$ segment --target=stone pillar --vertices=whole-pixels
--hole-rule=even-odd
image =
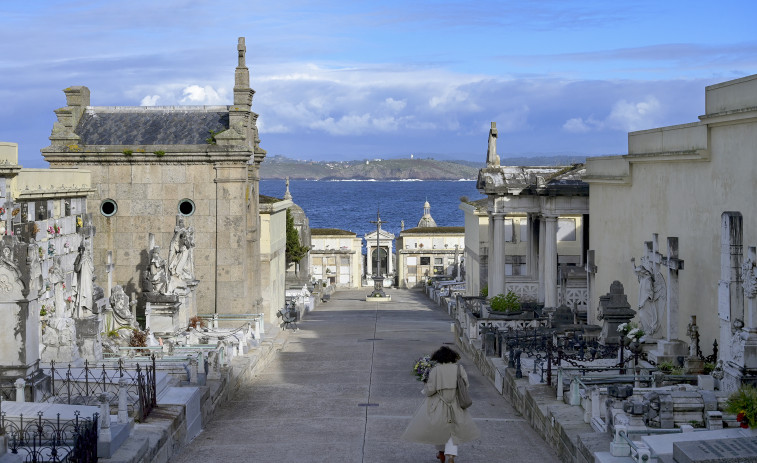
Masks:
[[[557,217],[555,216],[544,216],[545,226],[544,251],[544,267],[542,272],[544,275],[544,301],[545,307],[557,307]]]
[[[718,286],[718,313],[720,324],[719,358],[723,360],[726,373],[724,389],[729,390],[738,384],[740,375],[740,365],[743,353],[739,342],[732,343],[734,332],[739,330],[733,324],[743,315],[743,294],[741,280],[743,218],[740,212],[727,212],[721,214],[721,276]]]
[[[372,257],[372,248],[368,242],[367,241],[366,247],[367,245],[366,264],[366,276],[370,278],[373,274]]]
[[[587,323],[591,324],[595,321],[596,312],[593,305],[594,295],[593,296],[595,277],[597,270],[595,262],[595,250],[587,250],[585,269],[587,277]]]
[[[545,280],[544,282],[545,274],[544,270],[545,268],[545,247],[546,227],[546,223],[544,219],[540,217],[539,223],[539,227],[538,260],[538,287],[537,300],[539,304],[544,304],[545,298]]]
[[[490,247],[489,275],[492,283],[489,287],[488,295],[490,298],[500,294],[506,294],[505,257],[505,229],[504,224],[505,214],[501,213],[492,213],[493,229],[493,241]]]
[[[118,384],[118,422],[122,424],[128,423],[129,419],[128,414],[128,383],[126,378],[120,378]]]
[[[16,390],[16,394],[15,401],[21,403],[25,402],[25,389],[26,383],[23,378],[18,378],[14,383],[14,385]]]
[[[536,231],[536,222],[534,214],[528,214],[527,223],[527,233],[528,237],[527,252],[527,274],[533,279],[537,278],[538,272],[537,260],[538,258],[538,241]]]
[[[392,274],[394,270],[393,259],[393,244],[390,240],[387,246],[387,269],[386,274],[388,275]]]
[[[112,437],[110,428],[111,422],[110,405],[106,394],[100,394],[99,398],[100,414],[99,424],[100,428],[98,436],[98,442],[110,442]]]
[[[487,230],[488,232],[488,246],[486,260],[486,274],[487,278],[486,285],[487,285],[489,294],[492,294],[491,288],[493,288],[494,284],[494,273],[492,269],[493,262],[494,236],[494,223],[493,218],[490,212],[489,217]]]

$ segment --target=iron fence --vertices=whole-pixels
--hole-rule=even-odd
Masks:
[[[110,365],[103,364],[92,368],[86,360],[83,367],[79,368],[69,365],[65,368],[60,368],[52,361],[50,368],[45,370],[50,379],[50,388],[43,393],[42,402],[62,403],[72,405],[99,405],[100,396],[105,396],[111,405],[117,405],[119,384],[120,379],[126,379],[127,398],[128,406],[132,409],[138,408],[134,415],[143,421],[155,406],[156,402],[156,359],[153,355],[145,367],[137,363],[135,367],[126,366],[120,358],[117,363]]]
[[[74,420],[61,420],[58,413],[56,419],[45,419],[42,412],[37,412],[37,418],[24,422],[24,416],[20,415],[18,422],[8,419],[3,411],[0,415],[0,428],[8,436],[9,450],[14,454],[25,454],[24,461],[34,463],[54,463],[63,462],[88,463],[97,461],[98,421],[99,416],[96,412],[91,418],[80,419],[80,412],[76,410]]]

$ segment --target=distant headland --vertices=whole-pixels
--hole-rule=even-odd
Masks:
[[[439,160],[431,158],[371,159],[344,161],[300,161],[277,155],[265,159],[260,168],[260,178],[265,179],[282,179],[288,177],[292,179],[329,181],[327,180],[476,180],[480,168],[484,167],[484,161],[478,162],[459,160]],[[511,165],[566,165],[586,161],[584,156],[536,156],[534,157],[514,157],[503,160]]]

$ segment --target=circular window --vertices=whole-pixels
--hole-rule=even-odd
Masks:
[[[195,205],[193,201],[189,199],[182,199],[178,205],[178,209],[179,213],[185,216],[191,216],[195,211]]]
[[[114,200],[110,199],[106,199],[101,202],[100,209],[101,214],[108,217],[115,215],[118,209],[117,204]]]

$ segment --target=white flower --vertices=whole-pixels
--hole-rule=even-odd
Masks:
[[[620,332],[625,332],[627,327],[627,323],[622,323],[617,327],[617,331]]]

